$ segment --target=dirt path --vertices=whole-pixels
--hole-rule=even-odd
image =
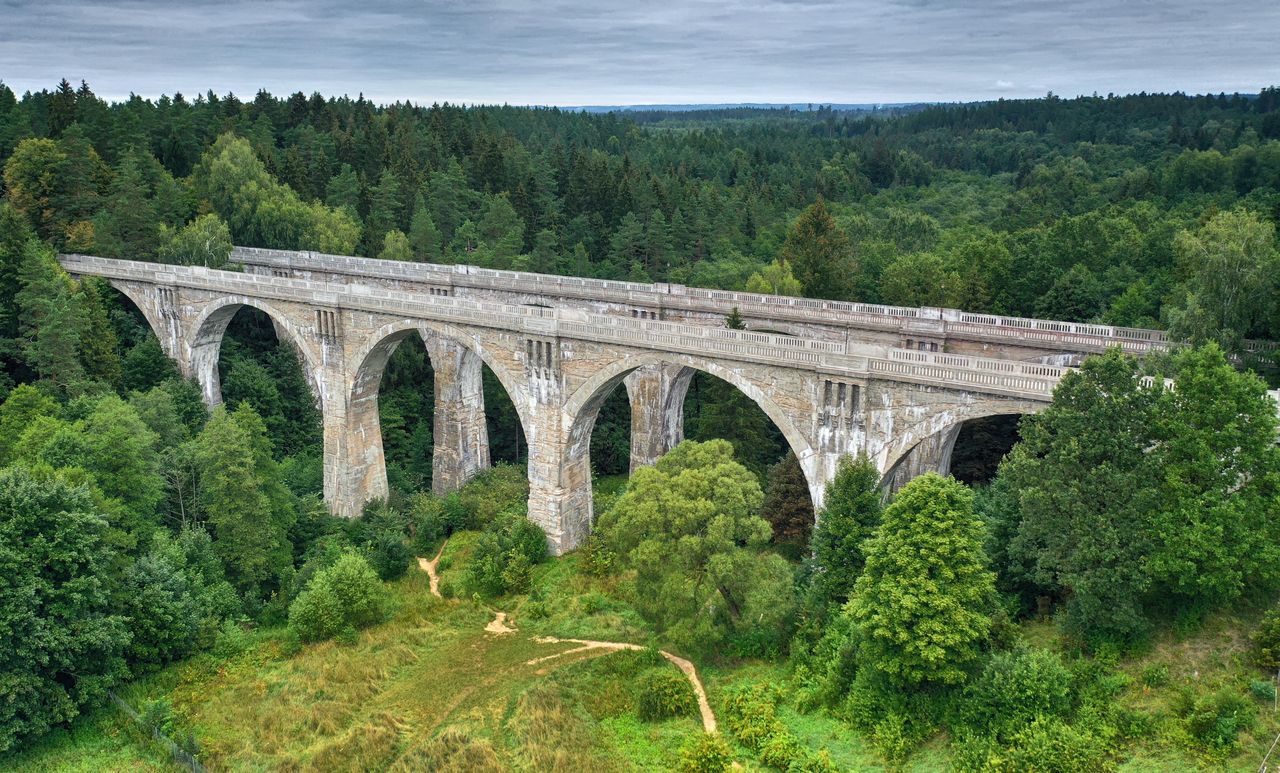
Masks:
[[[706,693],[694,666],[689,660],[681,658],[663,650],[659,650],[661,655],[680,669],[689,680],[694,690],[705,732],[713,734],[717,732],[717,724],[716,719],[709,705]]]
[[[508,626],[505,623],[507,616],[505,612],[500,611],[496,613],[494,620],[487,624],[485,628],[485,632],[501,635],[508,634],[516,632],[516,629]]]
[[[565,656],[596,650],[601,654],[625,650],[644,650],[644,646],[631,643],[559,638],[552,636],[537,636],[532,639],[539,644],[553,644],[568,643],[581,645],[554,654],[529,660],[525,664],[532,666]],[[705,690],[694,665],[688,660],[674,655],[664,650],[659,650],[660,654],[684,673],[693,688],[705,733],[717,733],[717,721],[709,705]],[[444,549],[443,544],[434,559],[418,558],[420,569],[428,574],[431,593],[440,598],[436,568]],[[500,635],[515,633],[515,629],[506,624],[507,616],[506,612],[498,611],[492,621],[486,625],[485,632]]]
[[[447,544],[448,540],[446,539],[433,559],[429,560],[423,557],[418,557],[418,563],[421,570],[428,574],[429,582],[430,593],[438,598],[442,598],[439,588],[439,578],[437,572],[437,566],[440,559]]]

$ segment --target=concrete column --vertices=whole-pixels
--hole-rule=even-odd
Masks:
[[[533,407],[526,436],[529,450],[528,469],[530,488],[528,517],[543,529],[547,536],[549,550],[554,555],[560,555],[581,545],[590,532],[593,520],[592,481],[589,457],[590,424],[594,422],[594,417],[581,428],[565,430],[561,418],[564,411],[556,404],[537,403]]]
[[[337,341],[332,339],[322,341],[323,364],[315,369],[313,381],[316,385],[322,412],[324,457],[324,497],[332,514],[347,517],[359,516],[366,502],[388,496],[388,487],[378,405],[378,390],[386,362],[399,344],[412,330],[388,338],[376,345],[363,362],[349,367]]]
[[[950,472],[950,463],[953,450],[963,422],[957,422],[949,427],[923,439],[886,474],[883,486],[889,493],[896,493],[914,478],[929,472],[935,472],[947,476]]]
[[[482,379],[483,365],[479,356],[462,345],[441,338],[427,337],[425,341],[434,372],[433,476],[432,491],[440,496],[456,490],[481,471],[490,467],[490,454],[487,431]]]
[[[637,369],[627,376],[624,383],[630,401],[631,417],[631,449],[630,470],[633,474],[638,467],[651,464],[683,440],[683,405],[694,370],[680,365],[648,365]]]
[[[180,372],[185,379],[195,379],[199,385],[206,406],[211,410],[223,402],[218,365],[219,353],[225,324],[216,333],[216,338],[207,334],[203,336],[206,340],[198,340],[189,348],[189,356],[176,358]]]

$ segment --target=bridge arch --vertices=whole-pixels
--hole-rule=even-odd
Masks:
[[[108,284],[126,298],[136,308],[146,321],[148,326],[159,342],[162,350],[167,356],[179,362],[180,369],[182,368],[181,349],[181,341],[182,337],[175,320],[164,316],[158,300],[154,296],[157,291],[156,286],[142,285],[125,280],[112,279],[107,280]],[[184,372],[184,376],[191,375]]]
[[[578,464],[589,470],[591,434],[601,407],[614,389],[632,373],[646,366],[679,366],[688,371],[676,378],[682,388],[673,391],[670,399],[683,401],[684,392],[694,372],[702,372],[723,380],[741,392],[759,407],[778,429],[799,461],[809,487],[811,499],[819,503],[822,484],[819,475],[817,455],[809,440],[788,413],[783,409],[754,381],[712,359],[676,353],[647,352],[631,354],[600,369],[576,388],[567,399],[563,412],[567,442],[566,456],[569,464]]]
[[[439,495],[455,489],[477,472],[489,466],[489,450],[482,382],[482,365],[494,374],[514,406],[521,431],[528,435],[529,419],[525,388],[476,333],[453,325],[422,320],[402,319],[386,324],[369,334],[351,359],[356,366],[350,381],[346,420],[361,436],[362,482],[360,488],[373,498],[388,493],[386,454],[382,433],[379,399],[383,377],[394,352],[407,338],[420,337],[434,373],[433,446],[432,489]]]
[[[281,309],[262,299],[238,295],[221,297],[207,304],[192,324],[186,343],[185,361],[200,385],[207,405],[216,406],[222,402],[221,386],[218,365],[220,352],[227,328],[233,318],[242,308],[249,307],[262,312],[272,321],[278,332],[283,331],[288,342],[301,357],[302,369],[317,405],[323,405],[329,387],[318,377],[324,354],[315,350],[302,328]]]
[[[1025,401],[1002,399],[993,399],[942,411],[935,412],[926,419],[900,432],[873,457],[882,475],[881,487],[896,490],[913,478],[928,471],[949,474],[952,455],[959,434],[964,426],[971,421],[1000,416],[1020,416],[1038,412],[1046,406]]]

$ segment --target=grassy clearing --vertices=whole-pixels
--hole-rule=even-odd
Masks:
[[[255,632],[251,647],[237,656],[220,659],[207,653],[141,680],[121,692],[137,706],[164,697],[200,743],[203,759],[214,769],[239,771],[426,770],[670,770],[681,742],[701,729],[693,716],[649,723],[638,720],[627,668],[610,665],[629,654],[574,653],[530,665],[530,661],[574,649],[574,644],[538,644],[533,635],[551,630],[555,621],[543,617],[536,627],[523,612],[512,617],[520,631],[503,637],[483,633],[493,609],[469,600],[439,600],[428,594],[425,575],[415,572],[391,586],[396,608],[388,622],[363,631],[354,644],[320,643],[294,651],[282,628]],[[73,731],[53,735],[21,758],[22,770],[162,770],[164,761],[111,732],[119,717],[96,722],[81,720]],[[648,635],[636,627],[634,613],[616,606],[598,607],[590,598],[599,591],[580,584],[571,567],[558,562],[539,568],[538,590],[569,610],[593,610],[574,630],[554,630],[560,636],[624,634],[643,641]],[[460,576],[470,542],[465,534],[451,542],[454,576]],[[527,604],[527,598],[504,599],[505,606]]]
[[[136,771],[146,773],[172,770],[167,754],[153,744],[132,726],[123,714],[110,706],[81,717],[68,728],[54,730],[35,745],[19,754],[0,758],[0,769],[17,773],[102,773],[106,771]]]
[[[1126,705],[1153,717],[1153,731],[1135,748],[1133,758],[1120,768],[1125,773],[1154,773],[1158,771],[1255,771],[1280,731],[1280,713],[1275,712],[1273,701],[1252,697],[1250,682],[1270,680],[1274,675],[1265,674],[1252,663],[1249,634],[1257,625],[1261,609],[1239,613],[1212,615],[1196,632],[1184,635],[1170,629],[1161,633],[1144,653],[1121,664],[1120,669],[1132,680],[1122,699]],[[1203,695],[1222,689],[1248,696],[1257,714],[1240,732],[1236,744],[1228,749],[1204,748],[1190,737],[1176,713],[1180,694]],[[1272,767],[1278,761],[1273,754]]]

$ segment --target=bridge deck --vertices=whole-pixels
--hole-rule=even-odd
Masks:
[[[1016,343],[1067,352],[1098,352],[1117,346],[1134,355],[1168,348],[1170,341],[1164,331],[975,313],[953,309],[926,307],[903,307],[704,289],[664,283],[647,284],[488,269],[471,266],[392,261],[312,252],[235,247],[231,259],[245,265],[288,270],[317,271],[362,279],[375,278],[446,287],[460,287],[565,298],[724,315],[736,307],[746,315],[837,328],[904,329],[914,324],[934,325],[946,335],[996,343]],[[1270,351],[1280,345],[1272,342],[1246,342],[1250,351]]]
[[[942,386],[969,386],[986,392],[1046,401],[1068,368],[1017,361],[901,349],[853,343],[807,340],[792,336],[591,313],[575,309],[532,307],[448,297],[361,284],[346,284],[191,267],[119,260],[81,255],[61,255],[60,262],[70,273],[153,284],[223,292],[233,295],[396,314],[417,318],[620,344],[643,349],[676,352],[771,364],[787,364],[836,376],[871,377]]]

